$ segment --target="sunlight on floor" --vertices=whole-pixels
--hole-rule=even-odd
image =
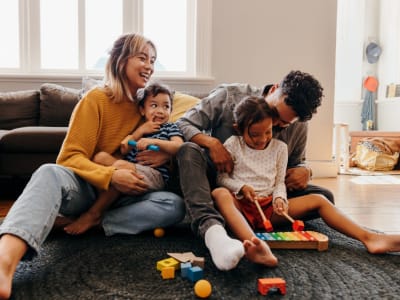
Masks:
[[[396,184],[400,184],[400,177],[398,176],[394,176],[389,175],[385,176],[359,176],[351,179],[351,182],[357,184],[391,184],[389,185]]]

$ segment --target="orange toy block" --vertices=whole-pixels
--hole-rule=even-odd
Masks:
[[[276,277],[277,278],[262,278],[258,279],[258,291],[263,295],[267,295],[268,291],[272,288],[278,289],[278,291],[283,295],[287,294],[286,293],[286,282],[284,279]]]
[[[161,275],[163,279],[171,279],[175,278],[175,268],[173,267],[164,267],[161,271]]]

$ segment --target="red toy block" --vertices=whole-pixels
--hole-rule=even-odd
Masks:
[[[273,288],[278,290],[282,295],[286,295],[286,282],[284,279],[276,277],[277,278],[262,278],[258,279],[258,292],[262,294],[263,295],[267,295],[268,291]]]

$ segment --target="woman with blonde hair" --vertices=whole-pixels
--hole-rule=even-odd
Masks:
[[[36,255],[52,228],[57,216],[61,215],[67,218],[74,219],[87,210],[96,200],[96,189],[107,190],[112,187],[124,195],[116,200],[112,208],[105,213],[100,225],[107,236],[118,234],[136,234],[153,228],[169,226],[183,219],[185,212],[183,201],[180,197],[170,192],[160,191],[147,193],[137,196],[138,192],[145,192],[147,188],[142,176],[131,170],[101,165],[92,161],[94,155],[100,151],[111,153],[118,151],[121,140],[137,128],[142,123],[136,96],[137,90],[146,86],[154,71],[154,65],[156,58],[156,48],[151,41],[138,34],[124,34],[115,41],[106,66],[104,86],[90,90],[76,106],[72,115],[68,131],[55,164],[45,164],[36,170],[22,193],[13,205],[0,228],[0,299],[8,299],[11,295],[12,279],[20,261]]]

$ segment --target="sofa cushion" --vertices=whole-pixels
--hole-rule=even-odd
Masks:
[[[170,116],[170,121],[172,122],[176,122],[186,111],[194,106],[200,102],[200,99],[196,97],[186,94],[178,92],[176,92],[173,97],[172,112]]]
[[[38,124],[39,112],[39,92],[35,90],[28,90],[26,91],[20,91],[12,92],[0,93],[0,129],[11,129],[20,127],[25,126],[35,126]]]
[[[75,106],[80,99],[81,91],[78,89],[68,88],[56,84],[46,83],[41,86],[40,91],[40,111],[39,126],[59,126],[64,127],[68,126],[70,117],[73,110]]]

